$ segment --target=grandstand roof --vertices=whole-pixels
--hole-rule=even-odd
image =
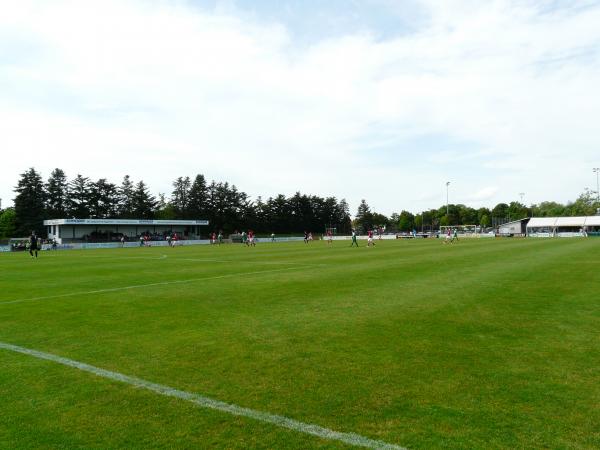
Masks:
[[[79,219],[73,218],[71,219],[58,219],[44,220],[43,224],[46,225],[168,225],[207,225],[209,224],[208,220],[161,220],[139,219],[113,219],[109,218],[103,219]]]

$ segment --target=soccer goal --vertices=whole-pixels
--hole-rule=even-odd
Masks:
[[[476,225],[456,225],[452,226],[440,226],[440,234],[444,236],[449,228],[451,231],[451,233],[456,229],[457,233],[462,236],[467,237],[475,236],[479,234],[481,230],[480,226]]]

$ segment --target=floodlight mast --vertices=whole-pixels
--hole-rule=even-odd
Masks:
[[[597,197],[597,202],[600,203],[600,184],[599,180],[600,168],[596,168],[593,168],[593,172],[596,173],[597,183],[597,191],[596,189]]]
[[[447,181],[446,184],[447,195],[446,210],[446,215],[448,219],[449,213],[449,189],[450,181]]]

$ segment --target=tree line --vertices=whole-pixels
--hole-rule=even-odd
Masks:
[[[80,174],[69,180],[64,170],[54,169],[46,181],[33,167],[22,173],[15,189],[14,207],[0,211],[0,238],[28,235],[33,230],[44,236],[43,220],[51,218],[111,218],[134,219],[208,219],[210,224],[208,231],[221,230],[226,234],[243,229],[252,229],[259,233],[301,233],[305,231],[322,232],[327,228],[335,228],[338,234],[347,234],[354,228],[361,233],[376,227],[383,227],[388,231],[399,232],[436,230],[445,225],[478,225],[482,227],[495,227],[507,221],[530,217],[593,215],[600,206],[594,191],[586,190],[575,201],[564,204],[548,201],[527,206],[519,202],[500,203],[490,209],[485,207],[476,209],[462,204],[452,204],[414,214],[406,210],[386,216],[371,210],[366,200],[362,200],[352,222],[348,203],[343,199],[338,201],[335,197],[322,197],[297,193],[291,196],[281,194],[265,199],[259,197],[252,201],[247,194],[227,182],[206,181],[203,175],[179,177],[172,182],[173,190],[168,197],[162,193],[155,197],[143,180],[135,182],[126,174],[118,185],[103,178],[94,181]]]
[[[208,219],[210,231],[221,230],[227,234],[244,229],[252,229],[259,233],[301,233],[306,230],[322,231],[327,227],[333,227],[344,233],[351,231],[350,208],[344,199],[338,201],[335,197],[322,197],[297,193],[292,196],[278,195],[264,200],[260,197],[253,202],[247,194],[228,182],[206,181],[204,175],[198,174],[192,180],[189,176],[179,177],[173,181],[173,190],[168,197],[164,194],[152,195],[144,181],[134,181],[126,174],[120,184],[115,184],[104,178],[93,180],[80,174],[70,180],[62,169],[54,169],[46,181],[33,167],[22,173],[15,189],[14,206],[2,212],[0,216],[0,237],[25,236],[34,230],[41,235],[45,233],[42,221],[50,218],[106,218],[129,219]]]
[[[596,214],[600,205],[596,192],[587,189],[575,201],[564,204],[551,201],[546,201],[528,206],[518,201],[508,203],[499,203],[492,208],[481,207],[477,209],[461,204],[454,204],[444,205],[436,209],[432,209],[416,214],[403,210],[388,217],[371,211],[365,200],[361,200],[353,225],[361,231],[378,226],[385,226],[395,231],[407,232],[413,230],[422,231],[437,230],[440,226],[477,225],[484,228],[498,226],[509,221],[530,217],[586,216]]]

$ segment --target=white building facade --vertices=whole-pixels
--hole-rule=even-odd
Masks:
[[[129,240],[138,239],[141,235],[156,239],[170,235],[176,234],[183,239],[200,239],[201,227],[209,224],[208,220],[152,220],[120,219],[53,219],[44,220],[43,224],[47,229],[48,238],[56,240],[58,244],[73,242],[116,242],[123,236]]]

